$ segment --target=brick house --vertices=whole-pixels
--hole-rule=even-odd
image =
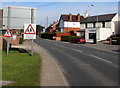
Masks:
[[[67,33],[71,31],[72,30],[73,30],[75,34],[79,29],[80,31],[80,21],[85,17],[81,16],[80,16],[79,12],[78,15],[71,15],[73,14],[66,15],[62,15],[60,16],[59,25],[61,33]]]
[[[51,32],[49,33],[60,31],[59,28],[59,22],[58,21],[54,21],[52,25],[51,23],[48,28],[47,27],[46,32]]]

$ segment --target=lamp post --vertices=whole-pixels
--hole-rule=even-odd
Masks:
[[[95,38],[96,36],[95,40],[97,44],[98,36],[98,27],[99,29],[98,24],[98,14],[96,17],[96,25],[97,23],[96,28],[96,35]],[[91,4],[92,5],[88,6],[89,8],[91,6],[92,7],[95,5]]]

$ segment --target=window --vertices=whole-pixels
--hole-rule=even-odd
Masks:
[[[105,28],[105,22],[102,22],[102,27]]]
[[[93,25],[94,29],[96,26],[94,22]]]
[[[87,23],[85,23],[85,27],[87,28]]]
[[[96,37],[96,33],[89,33],[89,39],[94,39]]]

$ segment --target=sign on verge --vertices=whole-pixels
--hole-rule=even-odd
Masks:
[[[12,35],[10,31],[10,29],[7,29],[3,36],[6,37],[12,37]]]
[[[36,24],[24,24],[24,39],[36,39]]]

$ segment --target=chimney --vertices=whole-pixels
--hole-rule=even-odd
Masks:
[[[69,21],[72,21],[72,14],[70,12],[69,17]]]
[[[78,13],[77,17],[77,21],[80,21],[80,14]]]

